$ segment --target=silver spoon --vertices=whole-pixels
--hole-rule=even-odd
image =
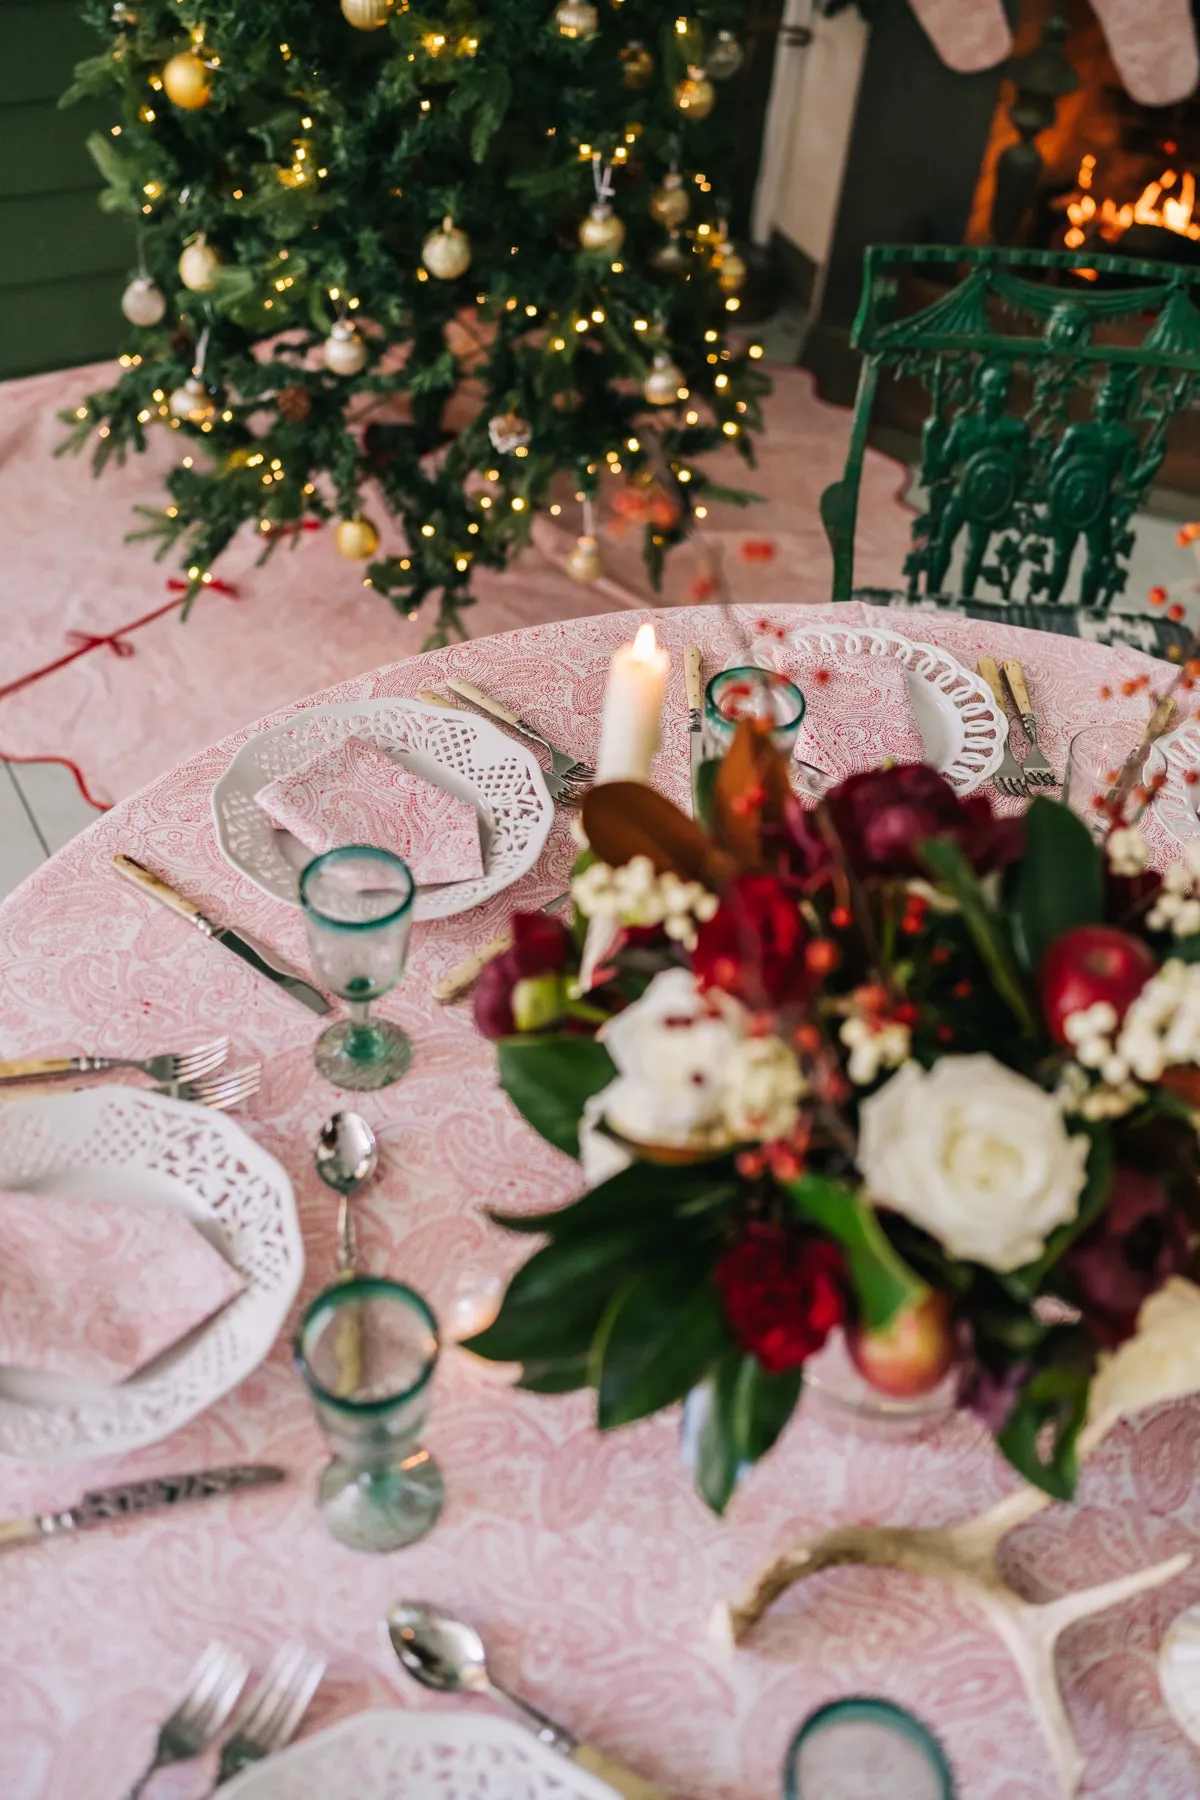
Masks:
[[[374,1176],[378,1163],[378,1146],[374,1132],[365,1119],[353,1111],[338,1111],[322,1125],[314,1155],[315,1167],[320,1178],[339,1195],[337,1265],[340,1276],[352,1276],[355,1266],[355,1244],[350,1202],[352,1194]]]
[[[464,1692],[502,1699],[531,1727],[541,1742],[565,1755],[572,1755],[579,1741],[535,1708],[496,1684],[488,1673],[484,1644],[474,1628],[418,1601],[400,1601],[387,1614],[388,1635],[395,1654],[406,1671],[421,1684],[438,1692]]]

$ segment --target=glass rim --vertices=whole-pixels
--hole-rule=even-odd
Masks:
[[[333,848],[313,858],[301,872],[298,883],[301,906],[306,916],[322,926],[334,931],[354,932],[378,929],[401,921],[415,903],[416,884],[408,865],[394,853],[375,846],[346,845]],[[351,856],[368,858],[387,865],[391,870],[401,872],[407,884],[407,895],[391,912],[369,920],[336,920],[312,902],[307,891],[309,880],[326,867],[344,861]]]
[[[306,1307],[297,1325],[293,1343],[293,1363],[312,1396],[323,1404],[349,1417],[372,1417],[390,1411],[419,1395],[430,1382],[440,1354],[441,1340],[437,1318],[425,1298],[413,1288],[385,1277],[355,1276],[322,1289]],[[375,1399],[357,1400],[334,1394],[316,1377],[305,1350],[306,1335],[323,1313],[333,1314],[346,1304],[362,1303],[372,1299],[399,1300],[423,1319],[433,1337],[433,1349],[417,1379],[407,1389]]]
[[[760,680],[776,690],[787,689],[795,696],[796,708],[795,718],[774,721],[770,728],[772,732],[790,732],[798,730],[806,714],[807,702],[803,690],[789,678],[776,671],[752,665],[741,665],[718,671],[706,684],[704,702],[706,720],[713,729],[731,731],[738,722],[721,714],[714,695],[724,684],[736,678]]]
[[[803,1722],[789,1743],[784,1760],[784,1800],[806,1800],[797,1783],[797,1764],[803,1744],[830,1724],[855,1721],[884,1725],[925,1753],[932,1773],[937,1776],[942,1788],[940,1800],[955,1800],[956,1789],[952,1770],[943,1747],[933,1733],[916,1715],[897,1703],[881,1697],[867,1696],[850,1696],[819,1707]]]

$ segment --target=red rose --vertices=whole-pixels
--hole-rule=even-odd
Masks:
[[[1174,1274],[1185,1272],[1190,1262],[1187,1219],[1162,1184],[1139,1171],[1117,1169],[1107,1210],[1064,1255],[1062,1267],[1071,1279],[1075,1295],[1091,1333],[1102,1344],[1111,1348],[1133,1334],[1142,1301]]]
[[[774,876],[738,875],[725,888],[717,914],[699,927],[691,964],[702,989],[720,988],[755,1009],[775,1008],[804,998],[815,985],[805,957],[807,935],[797,904]]]
[[[714,1272],[730,1328],[741,1349],[754,1356],[768,1374],[779,1374],[799,1366],[822,1347],[830,1331],[842,1322],[846,1313],[846,1275],[842,1254],[831,1242],[816,1235],[764,1222],[750,1222],[723,1255]]]
[[[571,935],[561,920],[542,911],[532,914],[514,914],[511,921],[513,947],[487,964],[480,976],[474,995],[474,1018],[480,1033],[491,1040],[550,1024],[560,1012],[564,986],[561,976],[573,954]]]
[[[828,793],[825,804],[849,862],[858,876],[922,874],[915,847],[925,839],[948,838],[955,841],[978,874],[1016,861],[1024,847],[1024,828],[1019,820],[996,819],[986,798],[976,795],[961,798],[941,774],[925,764],[907,764],[855,774]],[[832,855],[811,814],[795,810],[788,821],[806,873],[818,873],[829,867]]]

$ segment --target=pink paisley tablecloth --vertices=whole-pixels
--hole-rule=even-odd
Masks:
[[[965,1800],[1046,1800],[1052,1773],[1015,1675],[998,1642],[941,1587],[889,1572],[834,1570],[788,1596],[732,1658],[706,1640],[709,1611],[789,1536],[856,1519],[932,1525],[957,1520],[1006,1491],[1012,1479],[973,1422],[958,1418],[922,1444],[868,1441],[802,1413],[720,1522],[707,1515],[680,1467],[677,1420],[664,1417],[601,1440],[592,1430],[588,1396],[539,1399],[508,1389],[504,1373],[450,1349],[442,1360],[428,1440],[446,1472],[447,1511],[425,1543],[387,1558],[354,1555],[325,1536],[311,1498],[324,1450],[283,1336],[252,1378],[171,1440],[120,1460],[56,1470],[0,1470],[0,1514],[66,1505],[87,1484],[245,1459],[279,1461],[291,1477],[283,1487],[12,1554],[0,1566],[0,1789],[5,1800],[107,1800],[124,1792],[199,1649],[218,1635],[261,1660],[284,1638],[303,1638],[327,1652],[331,1669],[305,1730],[374,1704],[420,1705],[424,1697],[392,1669],[380,1623],[391,1600],[416,1594],[470,1617],[483,1631],[502,1679],[684,1800],[771,1800],[790,1733],[813,1706],[846,1693],[886,1694],[922,1714],[945,1740]],[[300,918],[235,875],[217,850],[209,809],[210,788],[251,726],[125,801],[36,873],[0,910],[0,1053],[87,1050],[138,1054],[231,1031],[238,1059],[263,1058],[265,1085],[243,1116],[248,1129],[285,1164],[295,1183],[308,1263],[303,1300],[334,1270],[334,1205],[311,1171],[310,1145],[338,1096],[312,1070],[313,1019],[295,1003],[113,877],[109,859],[118,848],[161,868],[214,915],[248,925],[294,961],[305,956]],[[465,1267],[504,1268],[524,1251],[485,1222],[482,1206],[537,1210],[565,1199],[578,1183],[576,1167],[535,1139],[496,1090],[491,1050],[474,1035],[468,1007],[437,1008],[429,982],[498,930],[514,900],[533,905],[561,890],[574,850],[561,815],[536,869],[518,888],[459,920],[416,928],[408,976],[384,1007],[413,1033],[418,1059],[404,1082],[364,1103],[385,1139],[381,1174],[358,1211],[365,1265],[412,1282],[444,1310]],[[1200,1406],[1178,1406],[1121,1428],[1087,1469],[1075,1507],[1056,1507],[1011,1538],[1007,1556],[1024,1592],[1047,1598],[1196,1547]],[[1113,1800],[1185,1800],[1200,1790],[1200,1760],[1164,1714],[1154,1654],[1170,1618],[1200,1597],[1200,1566],[1180,1581],[1067,1633],[1058,1656],[1068,1706],[1088,1762],[1087,1794]],[[364,675],[308,702],[413,693],[455,672],[510,700],[551,736],[594,753],[607,661],[633,621],[621,613],[483,639]],[[905,628],[972,661],[980,651],[1021,656],[1055,762],[1082,723],[1137,710],[1119,682],[1156,667],[1137,654],[966,622],[907,616]],[[710,671],[734,650],[734,636],[715,608],[656,615],[673,657],[659,784],[680,798],[687,785],[682,648],[699,641]],[[187,1768],[161,1777],[158,1800],[197,1793],[200,1772]],[[815,623],[831,610],[774,608],[774,622]],[[868,608],[842,607],[836,617],[896,624]]]

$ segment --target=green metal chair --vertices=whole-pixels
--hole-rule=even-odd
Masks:
[[[834,554],[833,600],[857,598],[893,605],[926,605],[1109,641],[1127,641],[1159,655],[1178,655],[1189,633],[1164,619],[1110,610],[1126,586],[1134,520],[1164,460],[1169,424],[1200,392],[1200,314],[1190,291],[1200,285],[1200,269],[1113,256],[963,247],[878,246],[866,252],[863,294],[851,341],[864,357],[845,473],[821,498],[821,514]],[[914,520],[903,591],[853,589],[853,565],[859,487],[876,389],[882,374],[920,381],[928,396],[920,470],[925,506]],[[1080,543],[1084,551],[1077,601],[1063,600]],[[939,296],[901,314],[900,302],[934,284]],[[962,559],[957,591],[946,590],[955,557]],[[1028,394],[1028,404],[1014,411],[1014,385]]]

